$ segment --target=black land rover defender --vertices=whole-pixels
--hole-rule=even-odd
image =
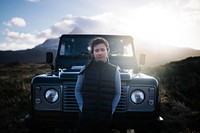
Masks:
[[[90,54],[88,52],[88,46],[91,39],[100,36],[108,40],[110,46],[109,61],[115,65],[120,67],[121,83],[121,97],[112,120],[112,128],[115,129],[120,130],[120,132],[127,132],[127,129],[134,129],[136,133],[140,131],[148,133],[149,132],[159,132],[160,124],[164,120],[159,115],[159,108],[160,104],[159,95],[159,83],[154,77],[148,76],[139,72],[134,49],[133,39],[131,36],[123,35],[109,35],[87,34],[68,34],[60,36],[60,39],[57,54],[53,65],[53,56],[52,52],[47,52],[46,56],[46,60],[51,66],[52,71],[48,73],[36,76],[32,79],[31,86],[31,109],[29,113],[25,118],[27,125],[34,129],[54,131],[54,128],[64,127],[67,129],[74,129],[76,126],[76,122],[78,118],[79,111],[74,92],[77,79],[77,75],[78,75],[82,66],[86,64],[90,58]]]

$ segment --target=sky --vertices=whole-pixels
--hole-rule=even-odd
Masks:
[[[56,38],[62,35],[71,32],[74,28],[78,28],[87,33],[120,34],[132,35],[136,43],[145,42],[153,43],[156,45],[170,45],[180,47],[187,47],[200,50],[200,0],[97,0],[99,1],[91,0],[0,0],[0,50],[22,50],[32,48],[42,43],[49,38]]]

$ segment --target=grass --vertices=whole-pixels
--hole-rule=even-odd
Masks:
[[[188,106],[186,106],[186,104],[178,98],[173,96],[172,92],[165,89],[161,89],[161,93],[160,91],[161,97],[161,114],[164,118],[165,120],[164,124],[165,128],[165,131],[169,132],[173,132],[190,133],[198,133],[200,132],[199,128],[200,112],[192,109]],[[177,93],[179,92],[174,92]],[[180,93],[179,95],[181,95]]]
[[[35,75],[47,72],[49,70],[47,65],[41,64],[36,64],[38,65],[32,64],[25,64],[16,63],[12,64],[6,65],[1,65],[0,68],[0,87],[1,85],[0,93],[1,99],[4,99],[0,101],[0,107],[2,107],[14,104],[21,105],[27,105],[27,100],[28,96],[30,93],[31,80]]]
[[[0,109],[1,107],[0,114],[0,131],[1,133],[6,132],[13,132],[11,133],[18,132],[24,132],[27,130],[22,123],[22,118],[24,117],[28,110],[30,104],[29,101],[31,82],[32,77],[38,74],[44,73],[48,71],[49,71],[49,67],[45,64],[28,64],[14,63],[12,64],[4,65],[0,65]]]
[[[165,119],[165,126],[167,131],[170,132],[174,132],[195,133],[200,132],[200,96],[199,98],[200,90],[200,76],[199,78],[200,72],[200,57],[190,57],[183,60],[175,62],[173,62],[160,66],[152,68],[146,68],[145,71],[150,75],[152,75],[157,78],[160,84],[161,107],[161,112]]]
[[[27,132],[27,129],[24,127],[22,119],[28,111],[29,106],[29,102],[31,79],[36,75],[48,72],[50,71],[50,67],[46,64],[28,64],[15,63],[11,64],[5,65],[0,65],[0,109],[1,107],[0,114],[0,133],[6,132],[19,133],[23,132]],[[164,132],[185,133],[196,133],[200,132],[199,128],[200,116],[200,111],[196,106],[200,106],[200,102],[196,98],[199,94],[194,97],[187,96],[185,93],[180,91],[181,88],[176,86],[169,88],[165,85],[169,83],[163,82],[162,76],[154,74],[159,80],[160,84],[161,109],[161,114],[164,118],[165,122],[164,123]],[[153,71],[148,71],[149,75]],[[156,69],[158,73],[158,68],[156,68]],[[164,78],[170,78],[169,76]],[[164,73],[161,74],[164,75]]]

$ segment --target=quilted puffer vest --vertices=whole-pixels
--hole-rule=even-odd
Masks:
[[[108,62],[108,61],[104,63],[100,63],[96,61],[93,61],[91,65],[85,70],[84,74],[85,74],[84,78],[83,87],[83,117],[88,118],[86,119],[102,120],[106,120],[110,119],[112,111],[112,102],[114,97],[115,91],[115,79],[116,67]]]

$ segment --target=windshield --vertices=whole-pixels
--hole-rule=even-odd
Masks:
[[[56,62],[55,61],[56,70],[58,70],[58,68],[65,68],[69,69],[73,67],[74,66],[82,66],[86,64],[91,58],[88,48],[90,41],[96,37],[102,37],[106,39],[109,43],[110,47],[109,58],[109,62],[123,69],[131,69],[137,66],[133,45],[133,40],[131,36],[115,35],[62,35],[60,39],[59,48],[58,50]]]
[[[86,37],[84,36],[80,37],[73,36],[66,38],[64,38],[62,39],[60,43],[61,43],[59,55],[60,54],[61,56],[74,55],[88,54],[88,50],[89,42],[95,37],[90,36]],[[117,36],[114,36],[110,37],[104,37],[109,43],[110,47],[110,51],[109,55],[112,56],[129,56],[129,57],[133,56],[132,39],[131,39],[127,37]]]

